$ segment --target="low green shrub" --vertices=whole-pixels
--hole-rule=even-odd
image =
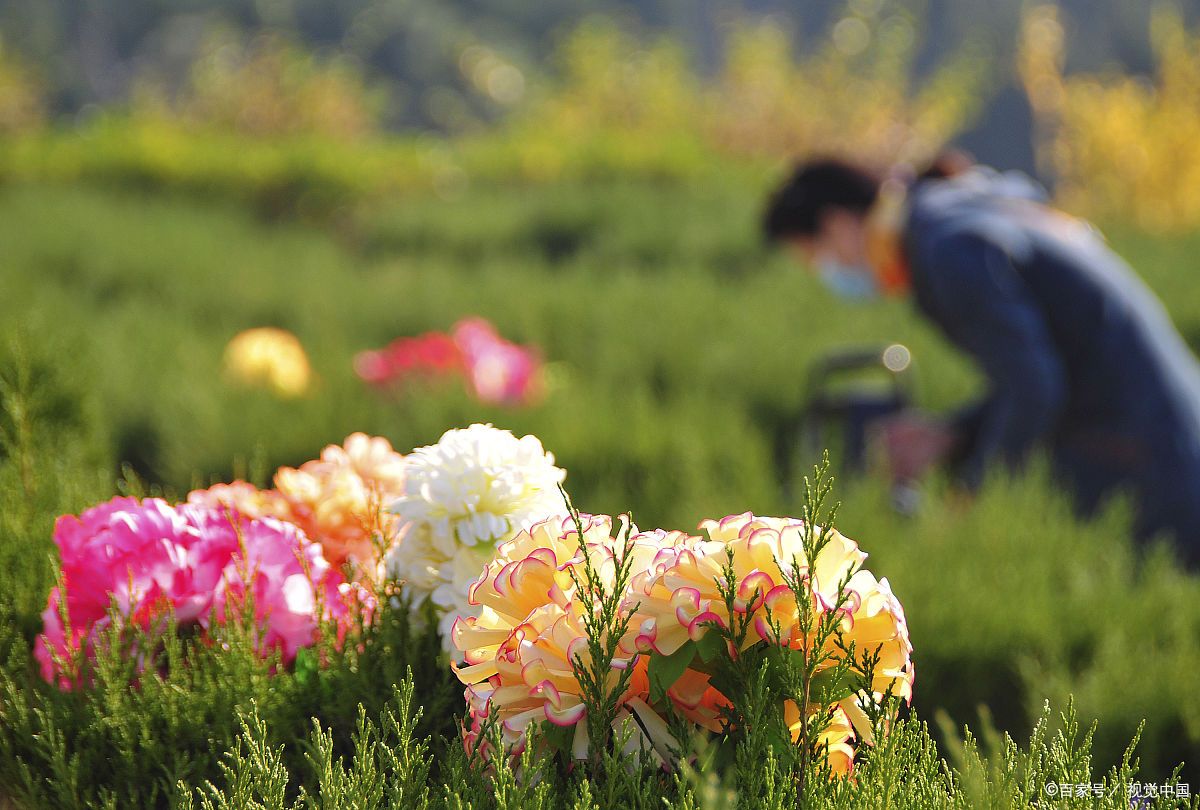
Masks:
[[[270,730],[253,707],[241,716],[241,736],[227,753],[219,782],[194,787],[178,786],[176,808],[260,808],[266,809],[348,807],[373,808],[646,808],[785,808],[799,805],[785,768],[773,757],[743,764],[724,776],[691,765],[671,774],[634,765],[614,754],[604,760],[602,777],[579,771],[565,775],[546,771],[547,764],[527,755],[515,767],[503,762],[484,777],[459,747],[453,747],[431,770],[428,744],[411,736],[411,725],[423,715],[413,705],[411,682],[399,686],[394,708],[389,706],[378,723],[362,720],[354,735],[354,756],[333,757],[330,735],[317,726],[307,743],[311,752],[301,770],[289,770],[283,763],[283,750],[270,746]],[[1051,731],[1051,708],[1045,707],[1024,749],[1005,736],[991,741],[995,747],[987,751],[970,735],[957,747],[952,766],[939,757],[927,725],[913,716],[898,722],[883,743],[858,768],[854,779],[821,780],[799,806],[828,808],[911,807],[915,808],[1046,807],[1063,808],[1196,807],[1195,800],[1175,776],[1153,786],[1155,798],[1140,798],[1150,790],[1137,777],[1135,743],[1106,772],[1093,761],[1091,742],[1095,726],[1083,731],[1071,705],[1056,720],[1061,730]],[[419,780],[432,771],[436,774],[425,785]]]

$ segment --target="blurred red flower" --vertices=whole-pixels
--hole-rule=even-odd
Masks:
[[[370,384],[385,387],[396,385],[414,376],[435,377],[445,376],[459,371],[462,361],[458,346],[448,334],[437,332],[429,332],[415,337],[402,337],[395,340],[382,349],[365,351],[358,354],[354,362],[356,372],[361,379]]]
[[[428,332],[415,337],[400,337],[381,349],[361,352],[355,357],[354,368],[359,377],[370,385],[386,389],[397,388],[415,379],[435,379],[458,375],[462,377],[470,392],[482,403],[512,406],[531,405],[542,397],[540,356],[535,348],[518,345],[504,339],[490,322],[480,317],[469,317],[456,323],[450,333]]]

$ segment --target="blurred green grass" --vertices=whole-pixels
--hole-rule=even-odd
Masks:
[[[823,351],[900,341],[913,349],[915,395],[924,408],[949,407],[977,391],[980,381],[968,364],[898,300],[853,307],[833,299],[810,276],[762,247],[755,227],[763,188],[743,178],[700,182],[620,181],[467,188],[444,197],[411,194],[350,206],[329,219],[264,218],[259,209],[234,200],[159,191],[13,182],[0,187],[0,324],[54,373],[43,383],[78,398],[87,430],[63,431],[89,447],[50,442],[44,452],[59,460],[53,486],[30,499],[7,464],[1,588],[27,638],[35,632],[49,580],[52,516],[103,496],[121,461],[167,493],[302,462],[355,429],[385,435],[401,450],[435,441],[444,429],[479,420],[538,435],[569,471],[568,485],[580,507],[597,513],[632,509],[640,525],[691,528],[701,519],[733,512],[790,513],[798,495],[781,487],[773,461],[806,399],[806,369]],[[972,721],[985,703],[999,727],[1023,732],[1044,701],[1074,693],[1084,716],[1102,718],[1099,759],[1114,760],[1142,718],[1149,720],[1142,748],[1147,775],[1163,776],[1182,758],[1200,782],[1200,583],[1176,570],[1165,549],[1137,559],[1119,507],[1088,526],[1076,522],[1042,470],[1020,480],[994,480],[973,504],[932,485],[921,514],[909,520],[892,512],[880,481],[843,482],[841,527],[873,554],[872,570],[890,578],[910,617],[917,662],[917,704],[926,717],[942,709],[956,722]],[[351,356],[397,336],[444,328],[469,313],[489,317],[509,339],[538,344],[555,367],[556,384],[542,406],[515,412],[481,406],[454,389],[432,389],[387,401],[353,377]],[[219,371],[224,344],[243,328],[265,325],[293,330],[309,351],[320,384],[310,397],[287,401],[225,384]],[[1192,268],[1198,237],[1159,241],[1117,229],[1113,241],[1160,293],[1193,347],[1200,338],[1200,301]]]

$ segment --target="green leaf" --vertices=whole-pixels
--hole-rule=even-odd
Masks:
[[[771,673],[774,683],[779,685],[789,682],[789,673],[797,677],[806,669],[805,653],[801,650],[773,645],[764,650],[764,655],[771,669]]]
[[[651,654],[648,667],[651,702],[657,702],[664,697],[667,690],[679,679],[691,663],[697,652],[696,645],[689,640],[674,653],[670,655]]]
[[[719,657],[727,654],[727,646],[725,640],[719,632],[711,631],[704,634],[698,642],[694,642],[697,651],[702,661],[706,663],[711,662]]]
[[[855,691],[851,672],[844,670],[839,673],[837,666],[831,661],[829,667],[813,674],[810,692],[813,698],[822,702],[833,702],[849,696]],[[771,649],[767,657],[769,664],[772,687],[786,692],[788,683],[794,684],[805,667],[804,653],[800,650],[775,647]]]
[[[814,674],[811,681],[811,694],[822,702],[829,703],[848,697],[854,692],[851,673],[844,671],[839,673],[837,667],[833,667]]]
[[[711,673],[709,683],[715,689],[725,695],[738,694],[740,681],[736,677],[732,667],[718,667],[715,672]]]
[[[781,714],[767,722],[763,732],[766,743],[778,759],[785,761],[794,744],[789,729],[784,723]]]
[[[570,754],[576,729],[575,726],[559,726],[546,720],[542,725],[540,733],[543,740],[554,750]]]

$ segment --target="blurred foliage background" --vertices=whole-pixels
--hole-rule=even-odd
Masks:
[[[612,172],[674,178],[765,171],[798,154],[841,151],[879,163],[920,164],[946,143],[959,144],[988,164],[1035,172],[1071,211],[1104,220],[1130,216],[1147,231],[1184,231],[1200,223],[1200,155],[1191,147],[1200,131],[1200,41],[1195,4],[921,2],[917,0],[857,0],[804,4],[802,11],[772,2],[678,4],[669,2],[502,4],[288,0],[210,0],[168,5],[140,0],[25,4],[0,1],[0,176],[117,179],[250,196],[265,207],[327,208],[371,194],[418,188],[452,195],[473,182],[578,179]]]
[[[388,93],[384,120],[389,127],[416,126],[455,130],[494,117],[500,107],[519,101],[522,88],[511,69],[516,69],[531,89],[565,36],[588,19],[610,19],[650,41],[664,36],[679,44],[690,67],[705,77],[718,71],[730,48],[729,31],[748,19],[769,19],[784,31],[790,43],[808,52],[831,31],[839,49],[850,54],[868,52],[887,40],[912,42],[919,71],[926,72],[969,44],[994,56],[997,84],[1010,84],[1014,76],[1002,66],[1012,63],[1024,2],[976,0],[821,0],[800,4],[771,0],[601,0],[501,1],[484,3],[467,0],[186,0],[172,4],[151,0],[49,0],[35,4],[6,0],[0,4],[0,31],[41,69],[54,112],[73,115],[89,107],[126,101],[147,75],[176,88],[186,84],[193,65],[211,50],[214,37],[239,44],[268,31],[299,44],[307,51],[332,54],[353,64]],[[1155,4],[1097,0],[1066,0],[1062,4],[1072,34],[1067,56],[1072,70],[1092,72],[1118,64],[1131,72],[1150,72],[1155,56],[1147,25]],[[1183,10],[1192,21],[1198,9],[1190,2]],[[992,161],[1011,163],[1004,155],[988,155]]]
[[[0,459],[0,614],[26,642],[35,637],[51,576],[52,517],[112,494],[119,474],[166,493],[299,463],[356,429],[388,436],[399,449],[432,442],[444,429],[480,420],[539,435],[567,469],[575,501],[593,512],[633,509],[641,525],[683,527],[732,511],[789,512],[797,496],[782,470],[799,468],[794,425],[809,396],[805,372],[816,358],[837,347],[903,342],[913,350],[915,397],[924,408],[950,407],[978,391],[976,373],[901,302],[849,307],[760,242],[757,220],[763,197],[792,157],[819,151],[917,165],[950,142],[999,167],[1035,170],[1067,208],[1096,219],[1162,298],[1193,348],[1200,348],[1200,304],[1194,267],[1200,236],[1200,37],[1196,7],[1116,2],[815,2],[555,2],[434,0],[43,0],[0,0],[0,377],[5,443]],[[1045,699],[1075,694],[1085,716],[1103,718],[1100,759],[1113,762],[1143,717],[1146,770],[1160,779],[1182,758],[1200,783],[1200,583],[1176,569],[1165,549],[1136,558],[1120,505],[1093,524],[1079,525],[1041,471],[1020,480],[995,480],[971,507],[934,485],[915,519],[892,512],[880,480],[845,481],[842,527],[871,553],[906,604],[918,657],[917,705],[925,715],[973,722],[983,710],[1002,728],[1022,733]],[[508,339],[540,345],[553,371],[547,401],[526,411],[485,408],[451,388],[417,389],[395,400],[375,396],[352,373],[353,353],[472,315],[488,316]],[[226,384],[219,371],[224,344],[243,328],[270,325],[292,330],[308,350],[320,383],[310,396],[288,401]]]

